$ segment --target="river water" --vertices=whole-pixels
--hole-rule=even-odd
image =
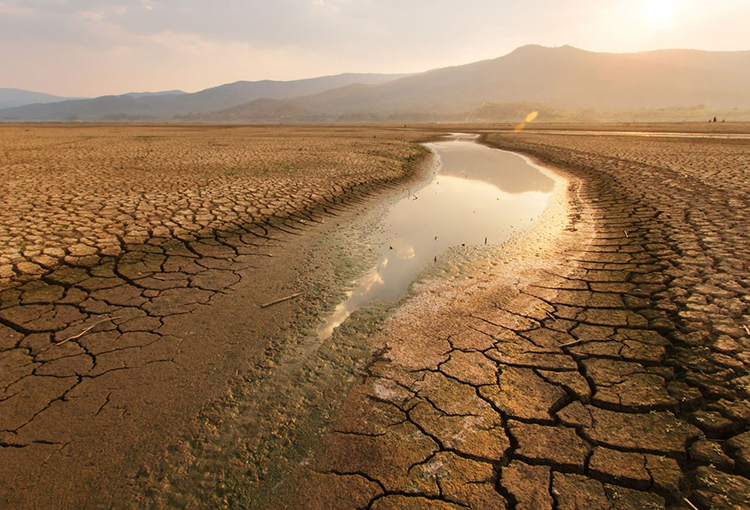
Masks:
[[[438,163],[427,184],[417,191],[405,190],[403,198],[394,203],[386,212],[383,221],[382,243],[377,262],[318,329],[319,338],[326,339],[354,311],[375,301],[390,302],[400,298],[420,271],[439,260],[449,248],[459,246],[503,244],[515,233],[529,227],[545,209],[555,183],[524,157],[478,144],[475,135],[451,135],[448,140],[426,145],[437,155]]]

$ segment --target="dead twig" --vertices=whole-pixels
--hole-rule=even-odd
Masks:
[[[266,308],[271,306],[277,304],[293,299],[302,295],[302,293],[297,293],[290,295],[261,305],[261,308]]]
[[[684,498],[685,503],[687,503],[689,507],[693,510],[699,510],[688,498]]]
[[[579,339],[574,341],[559,345],[560,348],[566,347],[570,347],[583,343],[584,341],[583,339]]]
[[[747,325],[743,325],[743,327],[748,335],[750,335],[750,329]]]
[[[61,345],[69,341],[77,339],[83,336],[92,330],[98,325],[105,322],[109,322],[120,318],[118,317],[109,317],[96,322],[92,325],[85,329],[81,332],[62,341],[56,343],[55,345]]]
[[[62,345],[72,340],[80,338],[94,329],[98,325],[105,322],[109,322],[121,318],[119,317],[107,317],[107,318],[100,320],[96,322],[79,333],[59,342],[54,342],[46,348],[40,351],[40,353],[45,351],[53,347]]]

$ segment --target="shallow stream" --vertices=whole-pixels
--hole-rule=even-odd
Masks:
[[[376,301],[389,302],[399,299],[420,271],[439,260],[452,247],[478,245],[498,245],[506,241],[514,234],[529,227],[545,209],[555,183],[526,158],[516,154],[486,147],[476,142],[476,135],[451,135],[448,140],[426,145],[436,154],[437,163],[427,183],[419,190],[405,190],[403,198],[394,203],[384,215],[378,261],[318,329],[319,338],[325,339],[357,309]]]

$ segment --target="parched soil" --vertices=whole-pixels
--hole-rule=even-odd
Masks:
[[[311,237],[299,234],[324,227],[322,223],[370,197],[375,191],[411,179],[426,151],[412,141],[427,134],[403,130],[330,128],[233,128],[94,126],[0,126],[0,179],[3,201],[0,220],[0,507],[69,508],[120,506],[123,487],[131,486],[148,461],[202,406],[226,392],[226,381],[247,361],[268,358],[272,342],[283,342],[289,326],[301,312],[291,301],[261,311],[259,304],[294,293]]]
[[[399,311],[372,340],[375,353],[345,397],[336,416],[278,504],[293,508],[486,508],[731,509],[750,508],[750,318],[749,141],[512,134],[488,134],[483,140],[491,146],[522,152],[556,168],[570,179],[568,224],[540,228],[556,235],[556,241],[540,245],[533,231],[502,265],[477,270],[472,280],[429,287]]]
[[[273,350],[291,338],[303,312],[314,311],[315,281],[344,279],[319,245],[328,223],[374,193],[412,178],[423,152],[411,142],[432,136],[426,131],[381,128],[0,127],[2,195],[10,198],[0,217],[0,507],[64,508],[145,506],[307,508],[525,508],[698,509],[750,507],[750,319],[749,142],[745,140],[692,140],[596,136],[485,134],[487,145],[527,153],[569,179],[567,194],[534,229],[511,242],[497,259],[468,262],[462,278],[425,284],[384,324],[372,329],[341,328],[291,386],[299,391],[266,392],[269,406],[244,401],[263,391],[226,382],[254,363],[268,368],[267,386],[282,380],[286,369],[275,367]],[[298,292],[302,281],[309,282],[307,295],[263,310],[258,305]],[[203,411],[200,431],[190,431],[185,423]],[[274,472],[277,452],[289,456],[283,471]],[[259,427],[269,432],[260,442],[252,433]]]
[[[369,129],[236,128],[28,127],[1,126],[0,169],[4,205],[0,212],[0,286],[5,287],[12,281],[37,279],[59,263],[91,266],[94,259],[123,256],[128,246],[149,243],[153,239],[186,239],[291,216],[308,220],[313,213],[335,203],[349,191],[400,178],[402,161],[417,158],[419,150],[405,142],[424,137],[418,132]]]

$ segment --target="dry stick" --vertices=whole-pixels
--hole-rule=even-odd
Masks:
[[[559,345],[560,348],[566,347],[570,347],[581,343],[585,341],[583,339],[579,339],[579,340],[574,341]]]
[[[699,510],[688,498],[684,498],[684,501],[690,506],[692,510]]]
[[[92,330],[99,324],[106,322],[109,322],[120,318],[118,317],[109,317],[98,321],[78,334],[70,337],[60,342],[58,342],[54,345],[61,345],[71,340],[78,339]]]
[[[49,346],[38,352],[40,353],[44,352],[52,347],[62,345],[72,340],[78,339],[86,334],[92,330],[98,325],[105,322],[109,322],[120,318],[118,317],[109,317],[96,322],[92,325],[85,329],[81,332],[66,339],[59,342],[54,342]]]
[[[747,334],[750,335],[750,329],[747,325],[743,325],[744,328]]]
[[[302,293],[297,293],[263,304],[261,304],[261,308],[266,308],[279,303],[287,301],[293,299],[302,295]]]

